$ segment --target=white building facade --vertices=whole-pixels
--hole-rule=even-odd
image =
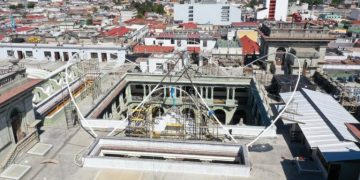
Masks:
[[[224,3],[218,4],[207,4],[193,3],[191,4],[174,4],[174,21],[179,22],[194,22],[198,24],[202,24],[223,25],[229,25],[233,22],[241,22],[241,11],[238,7],[228,4]]]
[[[257,20],[266,19],[280,21],[286,21],[286,20],[288,13],[288,0],[264,0],[263,3],[263,8],[257,10],[256,15]]]
[[[103,44],[101,45],[85,45],[75,44],[77,45],[67,44],[60,45],[52,44],[31,44],[23,43],[19,44],[11,43],[0,43],[0,59],[8,59],[13,56],[19,59],[29,59],[43,61],[70,61],[80,59],[94,59],[100,62],[117,62],[121,64],[125,62],[125,56],[127,52],[127,46],[119,46]]]

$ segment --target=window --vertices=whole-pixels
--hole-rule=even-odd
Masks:
[[[171,44],[174,44],[174,39],[172,38],[171,40]]]
[[[46,58],[50,58],[51,56],[51,52],[50,51],[46,51],[45,50],[44,55]]]
[[[203,40],[203,47],[207,47],[207,40]]]
[[[7,53],[8,56],[14,56],[14,51],[10,50],[8,50]]]
[[[33,57],[33,52],[31,51],[26,51],[25,53],[27,57]]]
[[[189,17],[192,18],[193,18],[193,14],[189,14]]]
[[[97,59],[98,57],[98,53],[91,53],[91,58],[93,59]]]
[[[156,70],[163,70],[163,64],[161,63],[156,63]]]
[[[189,21],[193,21],[193,18],[189,18]]]
[[[177,42],[177,46],[180,47],[181,47],[181,40],[178,40]]]
[[[189,6],[189,9],[193,9],[193,6]]]
[[[187,44],[200,44],[200,39],[189,39],[187,42]]]
[[[153,44],[154,45],[156,45],[156,41],[154,39]]]
[[[117,53],[111,53],[110,55],[110,59],[118,59],[118,57]]]

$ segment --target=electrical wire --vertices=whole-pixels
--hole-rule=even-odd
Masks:
[[[292,101],[295,95],[300,81],[301,75],[301,65],[300,61],[294,54],[286,52],[281,52],[281,54],[286,54],[292,56],[298,63],[299,68],[298,73],[298,77],[295,85],[294,90],[291,95],[287,102],[286,102],[284,107],[270,125],[260,132],[256,137],[256,138],[247,144],[245,145],[248,147],[250,147],[263,135],[278,121],[289,105]],[[269,56],[269,55],[278,54],[280,53],[272,53],[257,59],[250,63],[243,67],[245,67],[255,63],[256,62]]]
[[[88,133],[93,137],[96,138],[97,136],[97,135],[94,131],[92,127],[90,126],[88,122],[84,117],[80,110],[80,109],[77,104],[70,88],[70,86],[68,80],[68,67],[71,65],[68,65],[70,62],[69,60],[67,63],[66,69],[65,67],[65,80],[67,88],[68,89],[71,100],[75,107],[78,114],[79,114],[81,121],[82,119],[89,128],[90,130],[90,132],[87,131],[82,124],[82,121],[79,122],[80,126]]]
[[[213,112],[212,111],[207,104],[198,91],[193,82],[189,74],[188,73],[187,69],[185,72],[188,78],[196,93],[200,98],[203,103],[208,110],[209,112]],[[224,126],[222,124],[218,119],[214,113],[208,113],[216,120],[216,121],[220,126],[220,127],[224,129],[226,133],[231,139],[233,141],[236,143],[237,143],[237,142],[234,137],[230,134],[229,130]],[[183,63],[184,65],[184,61],[183,59]]]

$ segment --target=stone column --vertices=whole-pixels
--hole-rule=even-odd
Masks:
[[[206,90],[205,98],[208,99],[208,91],[209,87],[206,87],[205,92]]]
[[[213,100],[214,92],[214,87],[211,87],[211,100]]]
[[[163,91],[164,89],[164,98],[166,98],[166,86],[162,86],[164,87]]]
[[[203,96],[203,88],[204,87],[200,86],[200,92],[202,98]]]
[[[234,87],[232,88],[233,92],[232,90],[233,94],[232,99],[235,100],[235,89],[237,88]]]
[[[226,90],[227,95],[226,96],[227,101],[229,98],[229,87],[227,87]]]
[[[145,98],[146,94],[146,85],[143,85],[143,95]]]
[[[179,98],[182,98],[182,92],[183,91],[179,90],[180,91],[179,94]],[[182,86],[179,86],[179,88],[182,89]]]

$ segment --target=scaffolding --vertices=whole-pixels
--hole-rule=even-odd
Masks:
[[[95,100],[99,97],[102,92],[101,85],[101,74],[98,61],[93,59],[88,59],[90,60],[85,60],[81,61],[76,64],[77,67],[80,71],[80,79],[85,87],[84,91],[81,95],[81,99],[85,99],[87,96],[91,95],[93,104]]]

